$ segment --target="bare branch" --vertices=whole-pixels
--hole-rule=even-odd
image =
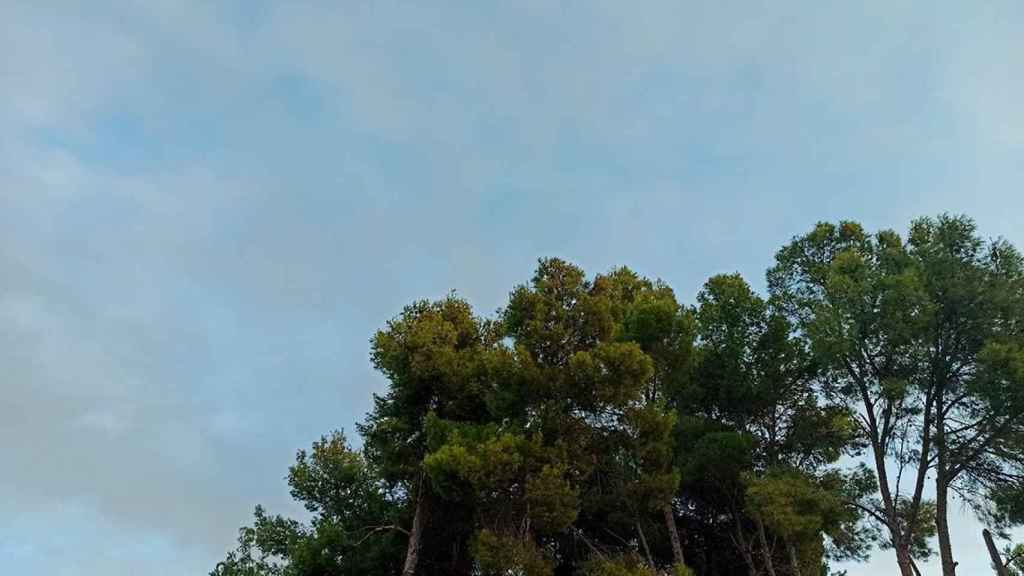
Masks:
[[[370,530],[355,545],[359,546],[371,536],[379,532],[390,530],[400,532],[408,536],[410,535],[409,531],[397,525],[385,525],[381,526],[368,526],[363,529]]]

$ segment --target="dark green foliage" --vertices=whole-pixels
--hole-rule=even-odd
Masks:
[[[682,431],[684,493],[695,501],[719,507],[732,524],[730,538],[750,570],[758,570],[759,563],[775,571],[798,560],[802,574],[816,571],[827,549],[832,556],[847,557],[861,555],[870,543],[870,533],[862,524],[862,512],[841,494],[841,485],[824,480],[834,475],[824,467],[858,448],[853,431],[853,414],[846,406],[823,398],[817,390],[821,367],[790,321],[770,302],[763,300],[739,275],[724,275],[711,278],[698,296],[697,319],[699,346],[694,381],[684,409],[692,414]],[[772,547],[772,540],[781,540],[782,544]]]

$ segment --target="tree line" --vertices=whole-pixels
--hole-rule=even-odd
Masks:
[[[261,507],[212,576],[316,575],[645,576],[815,576],[831,574],[830,562],[865,559],[875,546],[890,550],[901,576],[920,576],[919,563],[938,551],[943,576],[954,576],[958,568],[949,530],[951,503],[963,503],[997,533],[1024,521],[1024,260],[1008,241],[983,239],[969,217],[945,215],[913,221],[905,235],[888,230],[871,233],[855,222],[822,223],[778,250],[762,297],[739,274],[713,276],[690,305],[682,304],[669,286],[623,267],[590,277],[577,266],[558,259],[542,259],[530,281],[513,289],[505,306],[493,317],[480,316],[458,296],[412,303],[372,338],[372,362],[389,383],[357,430],[363,442],[355,450],[342,432],[331,433],[299,453],[287,476],[292,495],[311,512],[306,522],[269,514]]]

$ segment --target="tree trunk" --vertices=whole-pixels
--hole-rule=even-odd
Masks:
[[[948,521],[948,485],[941,470],[937,475],[936,507],[935,518],[943,576],[956,576],[956,564],[953,558]]]
[[[901,576],[916,576],[912,566],[912,561],[908,543],[910,538],[906,539],[902,533],[898,516],[890,490],[888,476],[885,466],[885,454],[879,443],[873,440],[872,445],[876,472],[878,476],[878,483],[888,523],[888,529],[895,553],[897,557],[897,562]]]
[[[992,563],[992,564],[997,576],[1009,576],[1009,572],[1006,566],[1003,562],[1002,558],[994,542],[991,534],[988,529],[983,529],[983,535]]]
[[[672,546],[674,563],[680,565],[685,565],[685,559],[678,532],[675,521],[674,513],[671,504],[667,503],[662,508],[667,530],[669,534]]]
[[[791,566],[792,576],[801,576],[800,564],[799,559],[796,548],[791,542],[787,541],[786,545],[788,550],[790,562]]]
[[[412,528],[409,533],[409,538],[402,576],[414,576],[418,564],[421,541],[429,515],[429,498],[426,490],[421,480],[420,494],[419,492]]]
[[[945,396],[943,387],[939,386],[936,393],[935,444],[937,456],[936,469],[936,497],[935,520],[943,576],[956,576],[956,564],[953,559],[949,530],[948,516],[949,487],[951,480],[945,432],[944,403]]]
[[[900,570],[901,576],[918,576],[914,568],[913,561],[908,550],[904,547],[896,548],[897,560],[898,566]]]
[[[901,576],[915,576],[912,566],[908,543],[910,540],[901,533],[898,515],[890,488],[886,463],[887,454],[880,435],[880,430],[875,411],[876,407],[870,396],[867,386],[852,367],[848,365],[848,371],[858,382],[858,386],[867,418],[869,431],[869,437],[881,499],[883,504],[887,526],[896,555]],[[918,476],[918,484],[924,483],[922,473],[919,469]],[[927,403],[926,410],[930,410],[930,399]],[[927,449],[926,441],[922,449]]]
[[[636,526],[640,540],[644,550],[649,566],[653,571],[656,567],[654,561],[649,548],[648,543],[639,521],[637,521]]]
[[[772,554],[772,550],[769,548],[762,519],[759,517],[755,517],[755,521],[757,528],[757,534],[764,562],[765,568],[769,576],[776,576]]]
[[[760,576],[760,572],[757,568],[753,558],[751,546],[748,543],[744,534],[742,525],[739,519],[735,518],[736,536],[735,542],[748,568],[749,576]]]

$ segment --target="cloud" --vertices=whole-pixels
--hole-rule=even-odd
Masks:
[[[757,7],[746,3],[518,3],[501,6],[402,6],[397,3],[143,2],[54,7],[10,1],[0,9],[0,137],[0,452],[5,454],[0,515],[33,526],[14,538],[0,527],[0,557],[52,573],[178,573],[209,565],[223,552],[255,503],[293,511],[281,478],[296,449],[333,427],[353,427],[382,383],[367,363],[367,338],[408,301],[458,289],[486,313],[501,305],[511,285],[527,280],[536,257],[559,254],[597,272],[622,263],[667,280],[688,300],[709,274],[739,270],[757,282],[778,246],[819,219],[857,218],[870,227],[904,227],[911,217],[948,210],[976,215],[984,232],[1024,244],[1018,221],[1024,140],[1022,13],[1014,3],[922,7],[912,2]],[[961,522],[965,567],[985,562],[973,523]],[[43,528],[68,513],[75,518],[58,550]],[[105,550],[118,548],[144,551],[121,556]]]

